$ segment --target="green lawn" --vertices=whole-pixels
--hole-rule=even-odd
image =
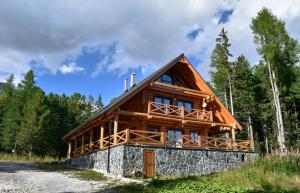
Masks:
[[[233,171],[225,172],[217,174],[213,174],[206,176],[194,176],[182,178],[175,178],[153,179],[145,186],[132,184],[130,185],[119,187],[120,192],[128,193],[133,192],[158,193],[192,193],[196,192],[211,193],[247,193],[281,193],[279,192],[293,193],[300,192],[300,157],[287,157],[281,158],[276,156],[266,157],[267,158],[260,159],[253,163],[244,166],[240,169]]]

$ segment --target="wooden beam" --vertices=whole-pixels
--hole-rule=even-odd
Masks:
[[[166,91],[170,93],[178,94],[182,96],[188,95],[189,96],[204,97],[212,96],[211,95],[210,93],[198,90],[186,88],[185,87],[181,87],[173,85],[166,84],[158,82],[153,82],[149,85],[151,85],[151,89],[159,91]]]
[[[114,122],[114,134],[113,132],[114,142],[112,143],[117,144],[117,140],[118,126],[118,116],[119,118],[118,113],[115,117]]]

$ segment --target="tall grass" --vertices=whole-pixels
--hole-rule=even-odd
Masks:
[[[267,157],[258,159],[258,160],[243,167],[234,171],[226,172],[214,175],[215,179],[220,182],[224,184],[238,186],[242,186],[254,189],[263,190],[272,192],[273,191],[275,192],[279,190],[291,190],[298,189],[300,193],[300,157],[294,156],[281,157],[277,156],[269,156]]]
[[[282,192],[291,193],[300,193],[300,156],[294,156],[280,157],[278,156],[271,156],[257,159],[255,162],[249,163],[238,169],[231,171],[202,176],[193,176],[182,178],[175,178],[155,179],[149,182],[149,183],[146,187],[135,185],[128,185],[124,187],[120,187],[121,192],[129,192],[133,188],[139,192],[152,193],[194,193],[198,192],[209,193],[254,193],[278,193]]]
[[[30,155],[32,156],[24,155],[11,154],[5,153],[0,153],[0,160],[4,161],[8,161],[25,162],[52,162],[63,161],[57,157],[47,156],[42,156]]]

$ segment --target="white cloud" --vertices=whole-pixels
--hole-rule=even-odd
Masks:
[[[64,64],[60,66],[59,71],[63,74],[69,74],[77,72],[80,72],[84,70],[84,68],[82,67],[77,66],[76,63],[70,63],[68,64]]]
[[[155,70],[158,66],[162,65],[183,52],[200,60],[202,64],[195,64],[202,75],[207,76],[209,69],[210,54],[215,44],[215,39],[222,26],[228,30],[232,46],[232,52],[235,57],[241,54],[245,54],[252,64],[259,60],[249,26],[252,19],[263,6],[270,8],[278,16],[286,21],[288,31],[295,37],[300,38],[300,28],[295,24],[300,22],[300,1],[293,0],[281,1],[268,0],[260,1],[245,0],[241,1],[219,0],[214,1],[196,0],[183,1],[179,0],[168,0],[138,1],[126,0],[120,1],[114,0],[98,1],[94,0],[88,1],[80,0],[76,1],[68,0],[37,1],[31,0],[26,1],[16,0],[2,0],[0,10],[0,82],[10,73],[16,73],[18,79],[30,68],[30,60],[42,61],[43,67],[54,74],[58,71],[62,72],[63,67],[67,73],[74,68],[82,68],[75,65],[71,67],[65,63],[67,57],[76,58],[80,55],[82,46],[94,47],[98,45],[109,45],[116,42],[116,46],[113,55],[103,55],[93,71],[92,76],[96,76],[103,71],[122,73],[134,68],[140,68],[149,71]],[[217,25],[218,21],[217,14],[220,10],[228,10],[229,8],[234,10],[228,22],[222,25]],[[186,35],[193,30],[199,28],[204,29],[194,40],[187,39]],[[105,47],[100,47],[100,51],[110,53]]]

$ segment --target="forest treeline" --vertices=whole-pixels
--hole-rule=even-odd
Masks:
[[[260,60],[257,64],[251,65],[244,55],[233,57],[230,51],[231,44],[226,32],[223,28],[216,40],[216,45],[211,57],[211,66],[213,70],[211,73],[212,82],[210,83],[218,97],[220,97],[226,106],[242,125],[246,129],[238,135],[245,138],[254,138],[257,150],[264,153],[269,153],[275,149],[282,152],[290,148],[300,148],[300,119],[299,115],[300,109],[300,78],[299,55],[299,46],[298,41],[290,36],[286,30],[284,21],[280,20],[274,15],[267,8],[263,8],[252,21],[250,27],[253,34],[253,40],[257,47],[257,51],[260,56]]]
[[[253,39],[257,47],[257,51],[260,56],[260,62],[251,65],[244,55],[233,56],[230,51],[231,44],[226,30],[222,29],[216,40],[216,45],[211,57],[211,79],[209,83],[217,95],[241,124],[244,130],[238,134],[240,138],[254,138],[256,151],[264,153],[270,153],[276,149],[283,151],[289,148],[300,148],[300,85],[299,46],[298,41],[290,36],[285,28],[285,23],[274,15],[264,7],[252,21],[250,27],[253,33]],[[14,75],[9,77],[0,94],[0,150],[5,152],[32,153],[39,155],[65,156],[66,146],[61,138],[67,133],[93,114],[103,108],[101,96],[95,101],[91,96],[87,97],[78,93],[69,96],[51,93],[46,95],[44,91],[35,84],[33,71],[30,70],[18,86],[13,85]]]
[[[4,86],[0,95],[0,150],[9,153],[14,152],[23,154],[24,153],[29,154],[33,153],[37,155],[46,155],[62,157],[66,155],[66,144],[62,141],[62,137],[71,130],[73,129],[94,113],[103,108],[101,94],[95,102],[92,96],[87,97],[78,93],[68,96],[64,94],[60,95],[52,93],[46,95],[44,91],[36,85],[33,71],[31,70],[25,74],[25,77],[16,88],[13,83],[14,79],[14,75],[11,75]]]

